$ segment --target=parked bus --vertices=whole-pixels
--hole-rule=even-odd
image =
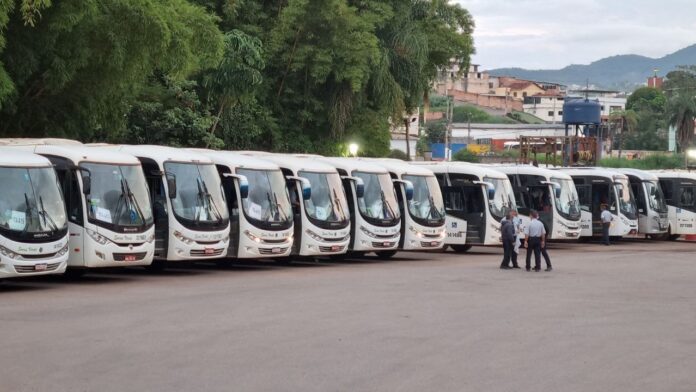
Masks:
[[[132,156],[114,151],[97,149],[69,141],[56,141],[56,145],[41,144],[17,146],[45,157],[54,165],[65,198],[69,235],[69,246],[68,273],[77,277],[91,268],[133,266],[146,266],[151,264],[154,251],[154,226],[153,215],[148,198],[148,192],[139,161]],[[36,143],[46,142],[37,139]]]
[[[438,183],[432,171],[422,167],[411,165],[404,161],[395,159],[377,159],[373,161],[388,170],[396,186],[401,218],[401,238],[398,249],[407,250],[430,250],[443,248],[446,235],[444,200]]]
[[[208,157],[216,164],[223,186],[230,216],[230,243],[227,253],[228,257],[244,259],[248,258],[289,257],[293,243],[293,213],[284,175],[279,166],[271,162],[245,155],[227,151],[193,150]]]
[[[326,256],[346,254],[350,242],[351,216],[345,193],[337,170],[331,165],[310,159],[289,155],[262,153],[258,158],[271,162],[279,166],[287,181],[292,205],[295,239],[292,254],[302,256]],[[252,151],[247,154],[257,154]]]
[[[67,216],[63,198],[56,174],[51,164],[46,158],[27,152],[7,148],[0,150],[0,278],[5,278],[52,274],[59,274],[65,272],[69,253]]]
[[[667,238],[674,241],[682,235],[696,235],[696,174],[688,172],[676,171],[657,171],[653,172],[659,179],[659,183],[663,192],[668,211],[668,219]]]
[[[125,145],[111,147],[135,157],[140,161],[147,181],[154,213],[155,229],[155,268],[162,268],[161,260],[197,260],[221,258],[226,257],[229,244],[230,223],[227,206],[219,175],[213,161],[203,155],[190,151],[168,147],[147,145],[132,146]]]
[[[640,170],[623,168],[617,170],[628,177],[631,189],[636,201],[638,217],[638,234],[642,234],[654,238],[662,237],[669,230],[668,209],[658,178],[655,174]]]
[[[561,171],[571,176],[577,190],[581,213],[581,237],[602,236],[602,226],[600,218],[602,204],[606,205],[608,209],[614,216],[609,232],[610,236],[619,237],[637,233],[638,225],[638,216],[634,197],[627,176],[616,171],[598,168],[562,168]]]
[[[343,184],[346,194],[349,208],[351,223],[349,250],[358,253],[366,253],[373,252],[379,257],[385,259],[392,257],[398,248],[401,236],[401,216],[396,191],[388,171],[384,168],[374,163],[351,158],[333,158],[313,157],[312,159],[332,165],[343,179]]]
[[[529,225],[530,211],[535,210],[539,213],[539,218],[543,223],[546,229],[548,239],[561,240],[578,239],[580,235],[580,225],[581,213],[578,201],[578,195],[572,179],[569,175],[561,172],[528,165],[517,165],[513,166],[491,166],[506,174],[510,180],[515,196],[517,210],[525,225]]]
[[[457,252],[466,252],[474,245],[498,245],[502,243],[501,235],[500,222],[509,210],[515,206],[515,198],[509,179],[504,173],[489,167],[459,162],[413,162],[412,164],[421,165],[434,172],[440,186],[445,203],[447,235],[445,243]]]

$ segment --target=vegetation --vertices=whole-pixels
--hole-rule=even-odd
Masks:
[[[480,158],[474,153],[466,149],[461,149],[452,155],[452,160],[455,161],[469,162],[476,163],[480,161]]]
[[[509,117],[492,115],[482,110],[470,105],[465,105],[463,106],[455,106],[453,110],[453,122],[458,123],[465,123],[469,122],[473,123],[509,124],[518,123]]]
[[[241,149],[246,148],[337,154],[349,142],[360,142],[362,155],[389,155],[389,130],[425,100],[438,69],[454,61],[466,70],[473,49],[473,20],[466,10],[447,0],[267,0],[263,1],[163,0],[0,0],[0,136],[29,137],[68,137],[88,141],[128,142]]]
[[[683,168],[684,159],[683,154],[671,154],[667,155],[659,154],[650,155],[641,159],[633,159],[631,160],[615,158],[606,158],[599,161],[597,166],[615,168],[633,168],[647,170]]]

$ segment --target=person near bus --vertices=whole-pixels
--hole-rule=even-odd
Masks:
[[[506,269],[519,268],[517,261],[517,254],[514,249],[517,238],[512,212],[508,212],[505,218],[501,222],[501,231],[504,254],[500,269]],[[510,262],[512,262],[512,266],[510,266]]]
[[[525,247],[527,248],[526,261],[526,270],[531,271],[531,259],[532,253],[534,253],[535,263],[534,271],[539,272],[541,269],[541,250],[545,245],[545,239],[546,231],[542,222],[539,219],[538,211],[531,211],[530,215],[531,217],[531,222],[525,230]]]
[[[602,225],[602,245],[610,245],[609,232],[610,227],[613,220],[613,216],[608,209],[606,204],[602,204],[600,208],[601,208],[601,212],[600,217]]]

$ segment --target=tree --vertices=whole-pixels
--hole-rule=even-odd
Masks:
[[[677,138],[679,147],[682,152],[686,152],[694,133],[694,121],[696,117],[696,99],[693,95],[681,93],[673,96],[668,102],[667,109],[667,116],[669,124],[674,125],[677,130]]]
[[[650,110],[657,113],[663,112],[667,101],[665,95],[661,90],[651,87],[640,87],[633,92],[627,99],[626,108],[628,110],[640,111],[641,110]]]
[[[214,17],[201,8],[183,0],[63,0],[43,9],[34,26],[29,25],[16,13],[10,14],[5,34],[6,45],[0,59],[12,84],[11,92],[0,97],[0,134],[18,136],[62,136],[88,140],[97,132],[116,132],[125,129],[128,110],[155,71],[179,78],[216,64],[222,52],[222,35],[217,28]]]
[[[618,110],[612,112],[609,117],[609,121],[615,125],[615,129],[619,131],[619,159],[621,158],[624,142],[626,138],[634,132],[637,126],[637,114],[632,110]]]

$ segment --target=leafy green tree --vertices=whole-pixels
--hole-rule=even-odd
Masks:
[[[694,121],[696,118],[696,97],[690,94],[681,93],[673,96],[669,101],[667,108],[667,114],[668,122],[676,127],[677,131],[677,138],[680,150],[685,153],[690,143],[694,133]]]
[[[479,162],[480,160],[478,156],[472,152],[465,148],[460,150],[453,154],[452,159],[454,161],[470,162],[475,163]]]
[[[0,106],[0,134],[18,136],[62,136],[90,140],[95,131],[117,131],[124,128],[130,104],[156,70],[178,78],[216,64],[222,52],[222,36],[216,25],[216,19],[202,8],[183,0],[63,0],[41,10],[41,15],[32,27],[20,14],[11,13],[4,35],[6,45],[0,57],[12,84],[9,94],[6,88]]]
[[[667,101],[665,95],[661,90],[651,87],[642,87],[637,89],[627,98],[626,109],[635,111],[644,110],[650,110],[657,113],[663,112]]]
[[[637,114],[632,110],[618,110],[612,112],[609,117],[609,121],[613,124],[615,130],[618,131],[619,137],[618,145],[619,151],[619,160],[621,157],[624,144],[626,138],[633,134],[637,126]]]

